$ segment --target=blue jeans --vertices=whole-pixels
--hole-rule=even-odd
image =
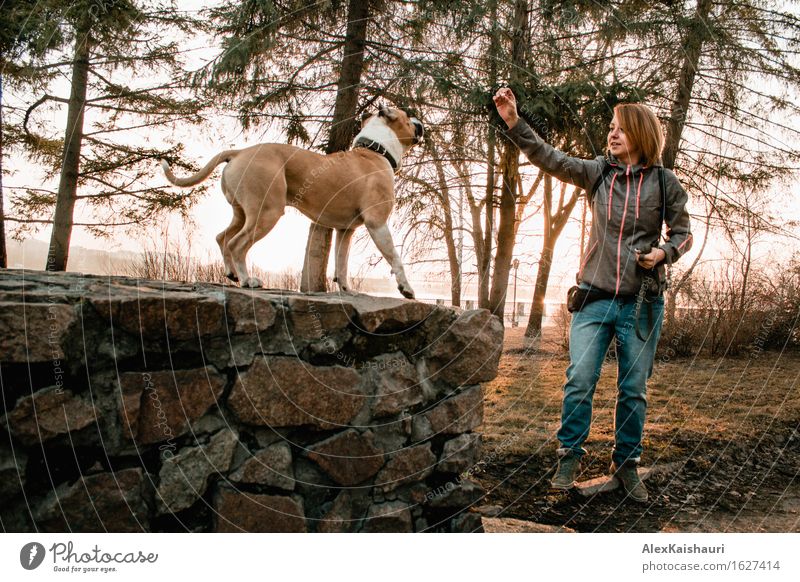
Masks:
[[[564,389],[561,426],[557,434],[561,447],[558,452],[581,455],[586,452],[581,446],[588,436],[592,417],[592,400],[605,356],[612,340],[616,338],[618,370],[617,384],[618,390],[615,414],[615,445],[611,459],[618,464],[628,461],[638,462],[642,451],[642,436],[646,412],[646,382],[652,374],[655,352],[662,326],[664,307],[663,297],[656,298],[652,306],[653,319],[652,330],[648,317],[648,305],[642,304],[639,316],[641,335],[648,340],[643,342],[636,334],[635,324],[636,297],[597,300],[573,314],[570,331],[570,364],[566,372],[567,379]]]

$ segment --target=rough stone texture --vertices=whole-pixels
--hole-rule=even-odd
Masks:
[[[264,331],[270,328],[276,320],[276,309],[271,301],[261,296],[259,291],[233,288],[228,288],[225,292],[225,308],[229,317],[233,320],[232,333],[246,334]]]
[[[370,504],[370,500],[367,494],[362,490],[342,490],[333,502],[330,509],[317,523],[317,531],[321,533],[350,533],[359,531],[363,519]]]
[[[479,383],[492,375],[500,345],[496,321],[485,311],[465,312],[402,299],[350,294],[308,294],[201,283],[177,282],[0,269],[0,360],[3,366],[4,415],[0,420],[8,439],[0,444],[0,518],[9,531],[76,531],[241,532],[474,531],[477,517],[466,509],[483,494],[477,484],[457,481],[453,473],[479,456],[477,430],[483,418]]]
[[[502,518],[482,517],[483,525],[485,533],[577,533],[572,529],[567,527],[555,526],[511,518]]]
[[[357,320],[356,324],[359,330],[371,334],[384,330],[405,330],[413,326],[420,326],[436,310],[435,306],[419,302],[411,302],[401,299],[372,297],[368,295],[358,294],[348,298],[355,310]]]
[[[152,496],[150,485],[150,477],[145,474],[141,468],[134,468],[111,473],[101,473],[85,477],[72,484],[63,483],[48,494],[35,511],[34,518],[39,529],[46,532],[101,532],[110,531],[128,533],[147,531],[149,527],[148,510],[148,501]]]
[[[338,366],[314,366],[296,359],[283,357],[256,358],[251,367],[237,378],[228,405],[241,421],[248,424],[277,427],[304,425],[312,425],[322,429],[341,428],[351,421],[365,402],[360,385],[360,377],[355,370]]]
[[[434,434],[430,421],[426,415],[418,415],[413,418],[412,423],[412,429],[411,438],[413,442],[421,442],[433,436]]]
[[[604,475],[599,477],[578,483],[575,488],[578,493],[585,497],[590,497],[600,493],[606,493],[617,489],[622,485],[615,476],[608,475]],[[640,478],[643,481],[655,476],[670,474],[679,470],[684,464],[680,462],[675,462],[649,467],[639,467],[637,471]]]
[[[409,416],[404,416],[397,420],[380,426],[375,426],[371,428],[374,436],[374,443],[385,453],[392,454],[405,448],[410,434],[411,434],[412,418]]]
[[[463,311],[444,333],[433,341],[426,353],[432,378],[457,386],[489,381],[496,376],[502,347],[503,327],[499,319],[493,316],[487,310]]]
[[[423,388],[413,364],[401,353],[393,353],[380,356],[364,363],[362,375],[370,388],[369,392],[375,395],[372,404],[372,415],[376,418],[395,415],[423,402],[424,398]]]
[[[342,488],[318,465],[306,457],[296,456],[294,463],[294,470],[296,482],[295,491],[303,498],[307,516],[320,517],[330,508],[325,505],[335,493]]]
[[[7,425],[13,435],[26,445],[32,445],[49,440],[59,435],[80,430],[93,423],[97,417],[94,406],[67,390],[48,387],[19,400],[16,406],[3,420],[3,424]]]
[[[159,474],[159,483],[156,500],[158,514],[178,512],[191,506],[205,493],[209,476],[216,473],[224,473],[229,470],[236,445],[238,441],[237,435],[228,429],[224,429],[213,435],[207,445],[183,449],[176,455],[165,459]]]
[[[52,362],[55,366],[64,356],[62,345],[68,331],[77,318],[73,306],[54,303],[39,303],[0,301],[0,362],[7,363]]]
[[[481,515],[471,511],[467,511],[461,513],[451,520],[451,529],[455,531],[470,533],[483,533],[484,531]]]
[[[412,531],[412,518],[411,513],[407,505],[402,502],[386,502],[372,505],[369,509],[362,530],[363,532],[374,533],[407,532]]]
[[[203,416],[222,394],[226,379],[211,366],[199,369],[152,372],[128,372],[120,375],[120,393],[119,416],[125,435],[142,444],[151,444],[167,440],[186,434],[191,423]]]
[[[230,476],[230,480],[241,483],[257,484],[285,489],[290,491],[294,489],[295,483],[291,449],[287,443],[283,442],[272,445],[256,454],[250,458]]]
[[[483,494],[483,490],[479,484],[470,480],[466,479],[459,482],[451,481],[443,487],[444,491],[432,498],[429,503],[430,506],[436,508],[447,508],[466,509],[482,499]]]
[[[309,448],[309,458],[314,461],[339,484],[345,486],[352,486],[357,485],[373,476],[380,470],[384,463],[384,457],[382,451],[375,446],[372,432],[361,433],[351,428]]]
[[[170,339],[182,340],[211,335],[221,335],[226,333],[226,323],[224,306],[219,296],[209,298],[199,294],[187,294],[170,291],[154,292],[145,292],[136,297],[122,295],[104,299],[97,299],[92,303],[99,314],[112,327],[136,335],[161,340],[167,335]]]
[[[483,398],[481,386],[473,386],[445,400],[424,415],[430,425],[431,431],[435,434],[457,434],[472,430],[481,425],[483,420]]]
[[[448,473],[460,473],[468,469],[476,464],[480,457],[481,445],[481,438],[480,434],[474,433],[465,433],[445,442],[443,449],[437,468],[440,471]]]
[[[300,341],[322,339],[349,325],[353,318],[353,308],[346,300],[346,296],[312,295],[310,296],[296,296],[288,298],[287,304],[289,309],[289,323],[293,337]]]
[[[226,487],[220,489],[215,497],[215,532],[292,533],[307,532],[302,501],[294,497],[254,494],[239,492]]]
[[[433,471],[437,460],[431,449],[430,443],[404,449],[398,452],[389,459],[384,467],[378,474],[375,480],[375,486],[380,488],[384,492],[388,492],[406,483],[425,480]]]

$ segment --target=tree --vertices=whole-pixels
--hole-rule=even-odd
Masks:
[[[48,167],[48,177],[59,175],[58,189],[55,193],[45,189],[25,188],[12,202],[21,218],[13,219],[26,226],[53,223],[46,270],[63,270],[67,267],[71,234],[75,225],[85,226],[97,235],[106,235],[116,227],[138,227],[157,221],[161,215],[176,211],[186,214],[200,188],[183,195],[174,195],[165,187],[151,187],[148,182],[157,167],[157,159],[175,160],[182,147],[174,144],[168,149],[136,145],[126,136],[143,128],[156,128],[178,120],[199,121],[200,102],[179,96],[177,91],[186,85],[177,57],[178,48],[175,43],[162,40],[165,30],[171,27],[187,32],[192,26],[192,21],[176,12],[172,4],[160,2],[82,0],[78,2],[48,2],[48,7],[58,15],[61,43],[72,47],[67,61],[58,60],[45,64],[49,69],[62,72],[69,67],[70,94],[67,98],[45,92],[26,110],[17,130],[19,140],[30,157]],[[67,119],[63,141],[41,135],[44,124],[33,130],[36,116],[43,105],[52,103],[67,105]],[[88,205],[99,219],[93,222],[75,223],[74,216],[78,203]],[[52,220],[44,217],[54,205],[55,210]],[[151,80],[160,73],[165,77],[155,82]]]
[[[5,132],[3,114],[3,92],[6,84],[19,88],[29,87],[49,77],[48,72],[37,67],[46,53],[59,45],[61,39],[47,4],[33,0],[11,0],[3,3],[4,15],[0,23],[0,268],[7,268],[6,236],[3,182],[3,160],[5,153]]]
[[[347,22],[341,67],[337,84],[337,93],[329,139],[324,153],[329,154],[348,149],[357,132],[356,117],[361,78],[364,71],[364,56],[371,8],[370,3],[362,0],[349,0]],[[301,279],[301,291],[326,291],[326,272],[331,246],[332,230],[313,223],[310,227]]]

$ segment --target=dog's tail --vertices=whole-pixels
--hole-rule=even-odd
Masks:
[[[162,167],[168,181],[177,186],[182,187],[187,187],[196,185],[206,179],[218,165],[224,162],[229,162],[241,150],[228,150],[220,153],[215,156],[198,172],[186,178],[179,178],[175,176],[166,160],[161,161]]]

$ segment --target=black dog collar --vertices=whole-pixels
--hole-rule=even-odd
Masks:
[[[386,158],[395,172],[398,168],[398,162],[394,160],[394,159],[387,149],[379,143],[364,137],[360,137],[355,142],[353,147],[356,148],[361,147],[372,150]]]

